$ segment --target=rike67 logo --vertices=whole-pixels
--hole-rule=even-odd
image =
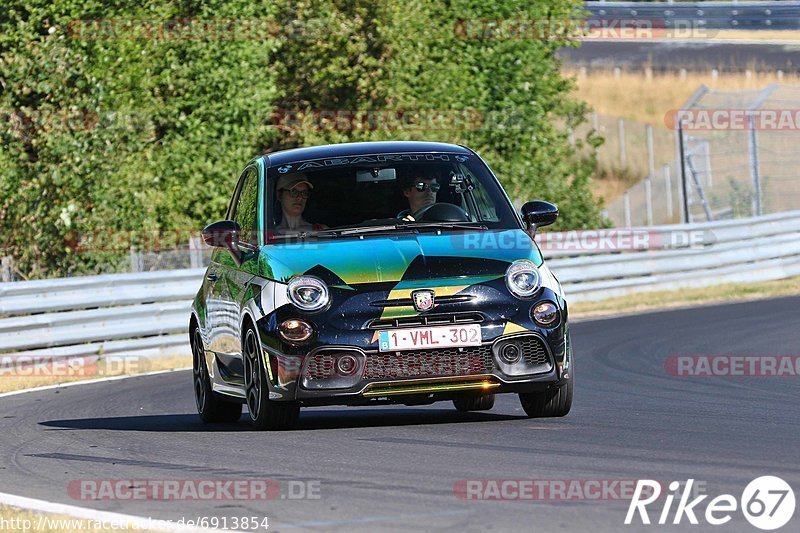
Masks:
[[[708,524],[716,526],[723,525],[731,521],[735,512],[740,509],[747,521],[753,526],[762,530],[774,530],[782,527],[790,521],[795,511],[795,495],[790,485],[782,479],[774,476],[762,476],[751,481],[744,490],[739,501],[731,494],[722,494],[708,501],[702,513],[702,504],[709,495],[700,495],[691,500],[694,479],[688,479],[685,484],[674,481],[668,485],[669,492],[663,500],[663,506],[655,519],[657,524],[662,525],[669,523],[676,525],[681,524],[684,516],[690,525],[699,525],[698,514]],[[641,520],[641,524],[650,525],[651,519],[647,507],[657,501],[662,496],[661,483],[653,480],[638,480],[624,523],[630,525]],[[678,502],[673,511],[673,504],[677,498]]]

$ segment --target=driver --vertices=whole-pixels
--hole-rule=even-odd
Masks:
[[[405,220],[415,220],[414,215],[424,208],[436,203],[436,199],[440,186],[435,178],[424,176],[413,177],[404,183],[402,190],[409,203],[409,209],[403,211],[399,213],[397,218]]]

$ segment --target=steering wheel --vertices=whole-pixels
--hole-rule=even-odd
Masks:
[[[462,208],[453,204],[441,202],[426,206],[413,213],[414,219],[418,221],[426,220],[442,222],[470,222],[469,214]]]

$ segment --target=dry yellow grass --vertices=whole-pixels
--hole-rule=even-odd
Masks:
[[[8,356],[0,356],[3,370],[0,374],[0,392],[7,392],[24,389],[106,377],[137,374],[155,371],[191,367],[191,355],[159,357],[147,359],[135,357],[118,356],[101,358],[95,363],[93,359],[76,359],[70,362],[60,362],[53,365],[20,365]]]
[[[781,79],[773,72],[751,72],[750,77],[745,73],[730,73],[720,72],[717,78],[713,79],[710,66],[708,72],[687,72],[684,77],[677,73],[653,74],[649,76],[644,72],[629,72],[623,71],[617,76],[611,71],[594,71],[581,75],[580,71],[564,70],[566,75],[575,77],[577,84],[576,97],[586,102],[599,114],[620,117],[651,125],[657,128],[667,129],[664,119],[668,111],[679,109],[703,83],[712,89],[723,90],[757,89],[766,87],[769,83],[800,84],[800,74],[784,74]]]
[[[739,30],[724,29],[720,30],[706,30],[706,35],[705,39],[712,40],[761,41],[790,41],[795,42],[800,41],[800,31],[794,30]]]
[[[564,70],[565,74],[575,77],[577,84],[575,96],[588,103],[599,116],[600,134],[607,140],[598,153],[598,167],[592,187],[593,194],[608,205],[632,185],[646,176],[648,171],[645,125],[653,126],[656,166],[658,172],[662,164],[674,161],[674,131],[668,128],[664,118],[671,112],[681,108],[695,91],[703,84],[712,89],[729,91],[762,89],[771,83],[800,85],[800,74],[779,74],[772,72],[729,73],[721,72],[713,78],[710,67],[708,72],[666,73],[628,72],[622,71],[617,75],[612,71],[595,71],[587,72]],[[620,164],[617,116],[625,119],[627,161],[624,167]],[[591,128],[590,123],[583,128]],[[586,132],[581,130],[578,135]]]
[[[761,299],[787,296],[800,295],[800,276],[788,279],[744,284],[725,284],[688,291],[664,291],[634,294],[629,296],[607,299],[602,301],[578,303],[570,305],[569,310],[570,318],[585,319],[666,309]]]

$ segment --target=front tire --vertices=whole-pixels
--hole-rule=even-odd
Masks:
[[[260,430],[288,430],[295,426],[299,417],[300,405],[296,402],[277,402],[269,399],[269,387],[263,359],[263,353],[255,330],[252,326],[248,326],[244,333],[243,344],[245,387],[248,409],[251,422],[254,428]]]
[[[242,404],[235,402],[227,402],[222,400],[213,392],[205,358],[205,352],[199,328],[195,327],[191,336],[191,346],[193,357],[193,377],[196,405],[198,413],[202,421],[206,423],[234,423],[240,419],[242,411]]]
[[[521,404],[524,410],[529,417],[562,417],[568,414],[571,409],[573,394],[573,380],[571,377],[567,382],[557,387],[542,392],[530,393],[520,393],[519,395]]]

